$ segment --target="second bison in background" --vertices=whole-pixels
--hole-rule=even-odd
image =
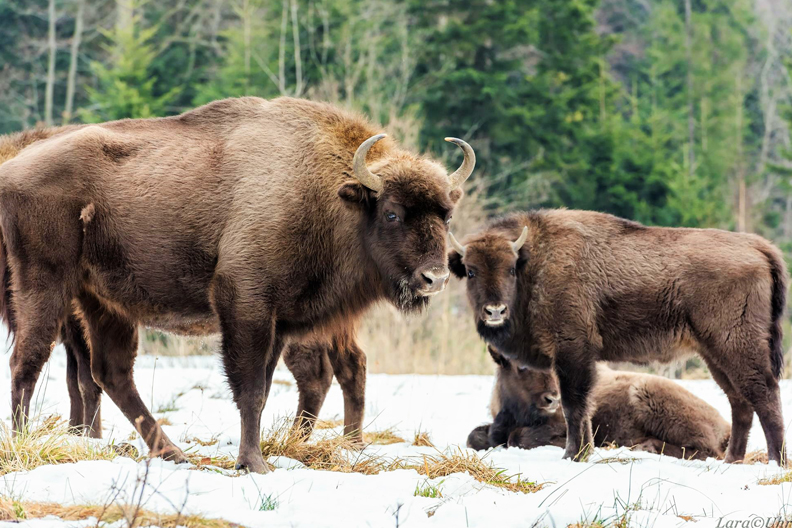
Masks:
[[[667,362],[692,352],[703,357],[712,375],[729,399],[732,411],[732,432],[725,460],[732,463],[743,459],[754,412],[758,415],[767,440],[769,459],[780,463],[784,457],[784,430],[778,380],[783,369],[781,322],[786,300],[787,271],[780,251],[760,236],[709,229],[684,229],[649,227],[602,213],[566,210],[546,210],[513,214],[491,223],[485,230],[460,244],[452,238],[455,249],[449,256],[450,270],[459,277],[467,277],[467,291],[481,337],[511,361],[541,369],[553,369],[558,378],[567,428],[565,458],[577,457],[583,447],[593,441],[590,417],[590,394],[597,381],[596,361]]]
[[[597,367],[598,378],[592,392],[592,423],[595,445],[612,444],[689,459],[723,458],[730,435],[730,426],[717,410],[676,383],[663,377],[639,373],[614,371],[601,363]],[[566,446],[566,427],[563,412],[557,404],[558,388],[554,374],[516,365],[488,347],[497,365],[496,383],[490,409],[495,422],[475,428],[468,437],[468,447],[480,450],[504,444],[529,449],[545,445]]]

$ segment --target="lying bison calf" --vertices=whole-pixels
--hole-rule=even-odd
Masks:
[[[730,426],[713,407],[672,381],[658,376],[628,372],[614,371],[600,363],[597,367],[597,381],[592,391],[592,425],[596,445],[612,444],[665,454],[679,458],[705,459],[724,456],[730,434]],[[566,428],[563,411],[558,406],[558,384],[552,372],[517,366],[493,349],[488,347],[497,365],[496,383],[490,408],[495,422],[475,428],[468,438],[468,447],[480,450],[501,445],[515,446],[528,449],[545,445],[566,446]]]
[[[783,366],[781,319],[785,305],[787,272],[780,252],[772,244],[755,235],[712,230],[648,227],[601,213],[561,210],[513,214],[493,222],[482,232],[467,239],[464,246],[452,238],[455,249],[449,255],[450,268],[457,277],[467,277],[468,298],[474,310],[479,334],[509,359],[541,369],[553,369],[558,377],[567,427],[565,457],[576,457],[582,447],[593,440],[590,417],[590,393],[596,382],[596,360],[647,362],[652,360],[669,361],[690,350],[700,354],[729,399],[732,410],[732,433],[726,456],[728,462],[743,460],[754,410],[758,415],[767,439],[769,459],[782,461],[784,434],[778,383]]]

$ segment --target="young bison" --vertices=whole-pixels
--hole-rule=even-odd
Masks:
[[[614,444],[681,458],[705,459],[709,457],[723,458],[730,434],[730,426],[713,407],[672,381],[658,376],[628,372],[614,371],[600,363],[597,367],[597,381],[592,391],[592,423],[595,445]],[[475,428],[468,438],[468,447],[480,450],[504,444],[529,449],[545,445],[566,446],[566,426],[563,412],[558,405],[558,384],[552,372],[517,366],[489,347],[490,352],[497,365],[496,381],[491,406],[494,423]]]
[[[568,432],[564,457],[576,457],[582,447],[593,440],[590,417],[590,393],[596,384],[596,361],[668,361],[690,351],[700,353],[717,383],[727,393],[732,409],[732,433],[725,459],[728,463],[743,460],[754,410],[758,415],[767,440],[769,459],[782,462],[784,434],[778,382],[783,366],[781,321],[787,292],[787,271],[779,250],[760,236],[716,230],[647,227],[606,214],[582,211],[546,210],[514,214],[492,222],[484,231],[467,239],[465,246],[452,239],[455,248],[448,257],[453,274],[467,278],[468,298],[476,316],[478,333],[507,358],[540,369],[553,369],[558,377]]]

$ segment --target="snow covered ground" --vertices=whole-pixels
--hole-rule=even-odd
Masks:
[[[629,526],[721,526],[731,521],[792,514],[792,484],[762,486],[757,480],[780,473],[777,465],[726,465],[719,461],[695,462],[624,450],[597,450],[586,464],[561,460],[562,449],[549,447],[533,450],[497,449],[484,458],[508,474],[547,485],[534,494],[513,493],[478,482],[464,473],[429,481],[442,491],[442,498],[414,497],[415,490],[428,480],[413,470],[399,470],[370,475],[309,470],[283,460],[275,461],[280,468],[267,475],[237,475],[235,471],[215,471],[156,460],[150,466],[143,507],[162,513],[184,512],[223,519],[250,527],[391,526],[451,526],[455,527],[562,526],[583,521],[610,521],[631,510]],[[184,449],[211,455],[236,455],[239,438],[239,418],[216,357],[164,358],[140,357],[134,375],[144,401],[172,422],[164,431]],[[462,449],[469,430],[489,419],[487,407],[493,379],[487,376],[370,375],[368,379],[366,431],[393,429],[410,441],[417,430],[428,432],[438,449]],[[81,505],[105,503],[112,489],[121,490],[118,500],[131,502],[145,465],[124,457],[109,461],[92,461],[39,467],[33,471],[8,474],[2,477],[0,495],[19,500]],[[65,358],[59,346],[43,374],[34,400],[39,413],[69,415],[65,377]],[[265,427],[294,412],[297,404],[297,390],[288,371],[279,371],[262,421]],[[103,400],[104,442],[126,440],[134,429],[106,396]],[[682,381],[683,385],[729,416],[727,399],[712,381]],[[390,457],[437,453],[433,448],[400,444],[367,447],[367,451]],[[319,418],[342,418],[344,409],[340,389],[335,382]],[[36,527],[89,526],[91,521],[67,522],[52,518],[25,522]],[[792,383],[782,383],[785,416],[792,419]],[[763,433],[755,421],[748,450],[765,448]],[[9,372],[5,360],[0,368],[0,394],[10,394]],[[217,445],[201,447],[194,440],[219,439]],[[0,416],[9,424],[10,406],[0,407]],[[275,509],[260,511],[268,497]],[[765,526],[754,519],[752,527]]]

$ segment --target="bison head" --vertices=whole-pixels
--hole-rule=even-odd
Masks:
[[[517,280],[518,270],[526,259],[521,257],[521,249],[528,236],[528,230],[526,226],[517,240],[512,240],[504,233],[497,231],[489,231],[472,239],[467,245],[462,245],[450,234],[451,243],[454,249],[449,254],[449,267],[456,276],[467,280],[467,295],[477,321],[477,330],[485,340],[497,342],[510,334],[511,326],[510,316],[514,309],[514,303],[517,296]]]
[[[560,396],[558,383],[554,373],[550,370],[544,371],[516,364],[502,355],[492,346],[488,346],[488,350],[498,367],[497,389],[500,395],[501,404],[511,406],[521,425],[526,426],[540,425],[547,418],[555,414],[560,408]]]
[[[362,209],[364,216],[363,241],[383,280],[389,298],[399,308],[406,311],[419,310],[425,306],[430,298],[443,290],[449,279],[446,254],[446,239],[453,209],[462,194],[461,185],[471,174],[475,165],[475,155],[472,148],[464,141],[454,138],[445,138],[461,147],[464,154],[464,161],[458,170],[449,176],[439,163],[401,151],[381,156],[368,167],[366,157],[373,145],[386,136],[381,134],[369,138],[360,145],[353,158],[352,171],[355,180],[344,183],[338,192],[341,198]]]

